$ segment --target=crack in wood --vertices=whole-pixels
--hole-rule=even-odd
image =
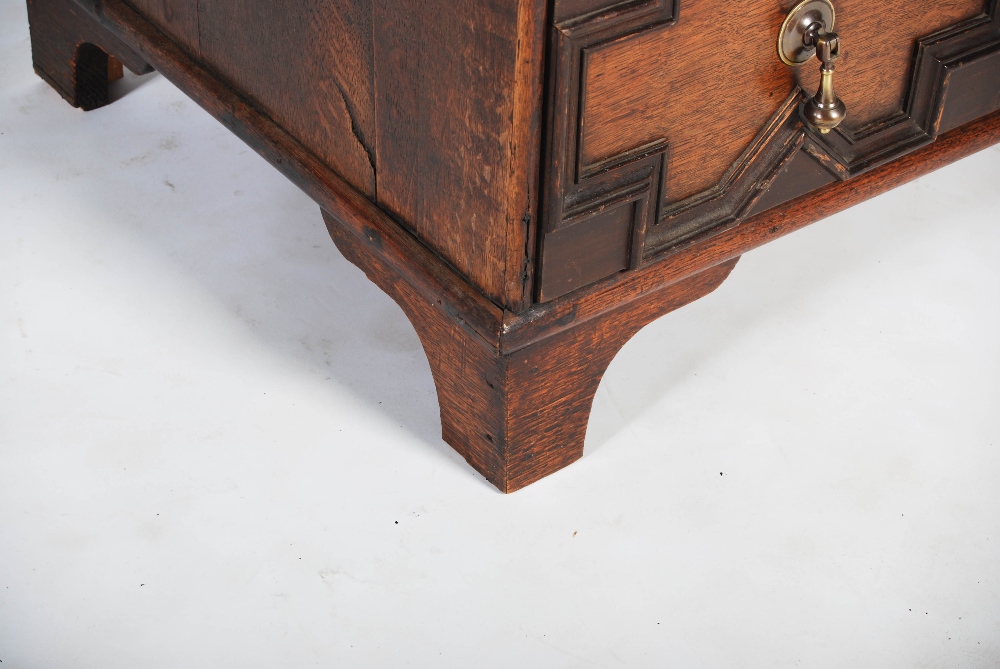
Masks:
[[[364,151],[372,171],[373,175],[377,176],[375,152],[364,135],[362,127],[358,121],[358,110],[338,79],[334,78],[333,82],[338,91],[351,122],[351,130],[352,134]]]

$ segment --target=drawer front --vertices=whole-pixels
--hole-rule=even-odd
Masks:
[[[559,0],[556,5],[552,32],[549,135],[546,196],[542,218],[538,299],[544,302],[738,223],[741,219],[838,180],[848,179],[931,142],[940,133],[1000,108],[1000,34],[996,0],[926,0],[920,3],[897,0],[834,0],[842,49],[836,76],[837,91],[849,109],[847,120],[835,131],[823,136],[802,124],[799,104],[819,86],[819,67],[815,59],[798,69],[783,64],[777,53],[778,32],[796,0],[660,0],[610,3],[606,0]]]

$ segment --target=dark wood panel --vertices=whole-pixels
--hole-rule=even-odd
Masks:
[[[200,49],[198,6],[199,0],[130,0],[130,4],[160,29],[194,55],[200,55]]]
[[[201,45],[204,62],[344,177],[352,185],[370,197],[375,197],[376,144],[371,0],[303,0],[291,11],[286,5],[268,0],[200,0]]]
[[[636,209],[639,204],[634,201],[627,201],[599,211],[585,214],[577,220],[569,222],[561,228],[546,235],[544,246],[542,266],[544,270],[539,293],[540,302],[549,300],[628,268],[631,263],[632,232],[637,215]]]
[[[528,294],[529,241],[534,224],[538,159],[541,63],[545,3],[540,0],[376,0],[374,13],[377,129],[378,202],[496,302],[509,305],[522,304]]]
[[[968,63],[949,72],[947,83],[947,96],[938,128],[943,132],[953,129],[1000,108],[1000,43],[995,43],[990,52],[970,59]]]
[[[825,168],[815,159],[803,150],[798,150],[770,180],[764,193],[744,215],[752,216],[785,203],[800,196],[837,181],[837,177]]]

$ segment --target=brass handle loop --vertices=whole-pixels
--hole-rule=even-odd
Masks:
[[[821,80],[820,87],[816,94],[802,105],[801,114],[805,122],[824,135],[839,125],[846,117],[847,111],[845,103],[837,97],[834,87],[835,61],[840,57],[840,38],[833,30],[835,22],[835,10],[830,0],[803,0],[789,13],[779,34],[778,49],[781,60],[790,66],[801,66],[817,55],[821,65]]]

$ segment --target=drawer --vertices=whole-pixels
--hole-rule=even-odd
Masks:
[[[818,89],[820,71],[816,59],[798,68],[781,61],[776,44],[785,18],[799,0],[671,0],[609,3],[590,0],[558,0],[551,33],[550,109],[538,300],[547,301],[737,224],[740,220],[838,180],[849,179],[933,141],[937,135],[1000,108],[1000,38],[995,0],[930,0],[917,4],[900,0],[833,0],[842,47],[835,74],[836,91],[847,106],[847,119],[834,131],[823,135],[801,121],[799,106]]]

